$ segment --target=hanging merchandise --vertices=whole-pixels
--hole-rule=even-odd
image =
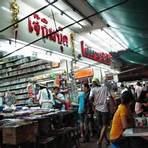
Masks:
[[[12,22],[13,24],[16,23],[18,24],[15,24],[13,27],[15,41],[15,45],[16,43],[16,42],[18,34],[18,30],[19,24],[17,22],[18,22],[19,18],[18,20],[18,15],[20,10],[18,9],[20,9],[18,4],[17,4],[16,0],[12,0],[12,2],[10,4],[10,10],[12,13]]]
[[[50,79],[53,79],[51,80],[56,79],[56,73],[51,72],[50,75]]]

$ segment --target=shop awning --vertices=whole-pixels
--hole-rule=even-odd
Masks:
[[[118,35],[122,35],[122,39],[127,42],[128,47],[127,51],[120,54],[120,58],[128,62],[139,64],[148,64],[148,14],[148,1],[146,0],[140,0],[142,1],[136,0],[108,0],[104,1],[100,0],[87,0],[90,5],[97,11],[100,11],[109,7],[113,6],[117,4],[125,1],[125,3],[112,8],[100,14],[114,32]]]

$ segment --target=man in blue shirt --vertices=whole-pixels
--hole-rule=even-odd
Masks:
[[[81,91],[78,96],[78,100],[79,106],[78,110],[80,122],[80,128],[81,138],[85,137],[84,136],[84,116],[85,118],[84,113],[85,97],[85,93],[82,91]]]

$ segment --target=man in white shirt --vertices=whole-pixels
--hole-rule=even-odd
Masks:
[[[38,95],[37,94],[37,98],[39,101],[40,106],[41,104],[41,108],[47,109],[51,109],[53,106],[53,97],[51,91],[47,89],[49,88],[46,87],[46,85],[40,85],[40,89]]]
[[[93,79],[93,84],[94,86],[91,91],[90,94],[90,99],[94,98],[94,103],[96,114],[96,115],[98,122],[99,130],[99,134],[98,147],[100,148],[102,145],[103,138],[105,138],[109,143],[109,139],[108,141],[106,134],[106,129],[109,121],[109,117],[108,102],[108,98],[112,98],[111,97],[109,90],[107,86],[106,81],[105,82],[101,87],[99,87],[98,80],[96,82],[96,78],[94,81]]]
[[[140,98],[139,97],[143,89],[141,83],[138,81],[135,88],[136,98]]]

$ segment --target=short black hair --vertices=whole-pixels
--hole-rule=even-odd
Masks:
[[[141,84],[138,80],[137,85],[137,86],[141,86]]]
[[[130,103],[132,98],[131,95],[132,94],[128,91],[124,91],[121,96],[121,104],[125,104],[126,105]]]
[[[146,93],[148,93],[148,90],[142,90],[141,94],[140,94],[139,98],[136,99],[136,102],[144,103],[143,102],[146,96]]]
[[[59,90],[61,88],[59,86],[55,86],[54,85],[53,90],[57,90],[55,89]]]
[[[90,89],[90,87],[88,83],[84,83],[83,86],[89,89]]]

